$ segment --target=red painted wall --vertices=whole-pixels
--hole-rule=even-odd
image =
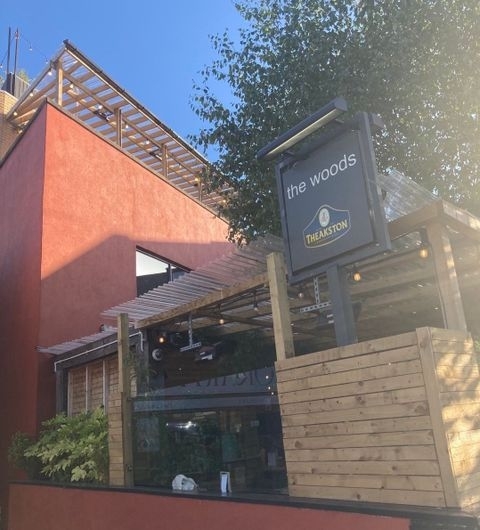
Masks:
[[[14,150],[0,168],[0,299],[1,303],[0,316],[0,499],[5,499],[8,473],[6,455],[11,435],[18,430],[34,433],[37,425],[37,401],[39,358],[36,348],[39,330],[40,310],[41,231],[44,161],[45,114],[36,119],[21,140],[18,149]]]
[[[409,530],[409,519],[356,513],[227,501],[195,499],[184,497],[154,495],[117,491],[98,491],[79,489],[66,489],[44,486],[34,486],[15,484],[11,486],[8,530],[94,530],[103,529],[128,530],[132,529],[153,530],[204,530],[314,530]]]
[[[52,106],[46,103],[0,168],[0,288],[2,308],[0,319],[0,501],[5,498],[8,473],[6,454],[11,434],[18,430],[34,433],[41,421],[54,414],[55,385],[51,360],[35,351],[37,346],[48,346],[97,332],[101,321],[100,312],[136,296],[135,253],[137,245],[188,268],[195,268],[228,252],[231,246],[226,240],[227,225],[207,210]]]
[[[99,316],[101,311],[136,296],[135,263],[135,250],[137,245],[188,268],[195,268],[224,254],[230,246],[226,241],[227,225],[209,211],[142,167],[118,150],[69,118],[52,106],[47,106],[47,129],[42,254],[42,286],[40,344],[49,345],[97,331],[101,320]]]

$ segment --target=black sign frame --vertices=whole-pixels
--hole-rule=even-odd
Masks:
[[[386,222],[378,190],[376,161],[372,142],[370,120],[377,125],[376,116],[362,112],[333,133],[324,136],[317,145],[306,153],[295,155],[286,154],[276,165],[276,174],[287,269],[290,283],[295,284],[324,273],[331,267],[343,267],[392,249]],[[299,209],[303,214],[301,192],[309,202],[312,198],[308,196],[306,180],[300,183],[303,188],[294,187],[287,190],[298,193],[298,200],[292,201],[291,195],[286,193],[288,179],[297,171],[296,167],[301,166],[325,152],[334,144],[353,141],[356,147],[355,160],[358,155],[358,166],[355,170],[361,171],[360,182],[355,181],[362,210],[357,216],[367,235],[356,240],[354,232],[340,242],[340,230],[350,230],[350,217],[344,217],[349,210],[335,209],[328,206],[322,210],[322,199],[318,202],[319,209],[315,213],[321,224],[321,215],[324,214],[327,224],[332,217],[337,216],[337,221],[333,228],[338,227],[338,242],[334,240],[333,245],[323,258],[317,248],[308,254],[299,243],[298,219],[293,217],[299,215]],[[317,239],[325,233],[335,231],[327,226],[327,231],[312,228],[310,239],[304,232],[302,241],[305,247],[310,241],[314,247]],[[330,188],[335,189],[335,179],[331,179]],[[295,229],[296,238],[292,237]]]

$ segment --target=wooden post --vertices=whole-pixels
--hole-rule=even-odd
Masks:
[[[162,144],[162,163],[163,167],[162,168],[163,176],[168,179],[168,164],[169,166],[168,159],[168,150],[166,144]]]
[[[115,112],[116,128],[116,141],[117,145],[122,146],[122,113],[121,108],[116,108],[114,112]]]
[[[444,492],[446,505],[448,507],[459,507],[459,498],[457,485],[452,466],[452,460],[450,452],[444,420],[443,420],[441,399],[432,342],[432,338],[430,328],[418,328],[416,331],[428,405],[432,426],[432,430]]]
[[[452,249],[449,236],[446,228],[438,222],[434,222],[426,227],[427,234],[432,250],[436,275],[445,328],[466,331],[467,327],[464,312],[458,281]]]
[[[289,307],[284,259],[281,253],[275,252],[267,255],[267,264],[272,310],[276,352],[277,361],[295,356],[292,330]]]
[[[131,390],[131,383],[130,378],[131,368],[129,360],[129,333],[128,314],[122,312],[118,317],[118,367],[119,381],[118,386],[121,404],[121,418],[123,450],[123,485],[129,487],[133,487],[133,457],[132,434],[132,413]]]
[[[60,61],[58,61],[55,66],[56,68],[56,78],[57,100],[57,104],[61,107],[63,104],[63,69],[61,66]]]

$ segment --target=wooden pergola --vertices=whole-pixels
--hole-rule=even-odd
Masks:
[[[213,171],[211,164],[198,152],[182,138],[154,115],[118,84],[70,42],[66,40],[60,50],[14,105],[7,116],[7,121],[11,128],[21,135],[40,107],[47,100],[103,138],[180,190],[215,211],[225,202],[227,194],[231,191],[227,188],[212,192],[206,191],[202,183],[202,175],[206,172]]]
[[[480,236],[480,221],[472,215],[443,200],[435,200],[415,211],[391,221],[388,226],[390,236],[395,243],[393,251],[354,265],[362,277],[360,282],[350,281],[351,300],[361,306],[357,322],[359,340],[368,340],[407,331],[425,325],[460,330],[477,329],[476,302],[471,290],[480,284],[478,261]],[[316,286],[309,282],[296,286],[286,286],[283,258],[275,258],[268,267],[268,255],[282,255],[282,243],[279,238],[268,237],[236,250],[233,254],[135,299],[105,311],[104,316],[115,319],[121,313],[128,313],[131,325],[138,329],[160,327],[166,331],[186,331],[190,314],[195,331],[208,328],[214,335],[221,336],[259,327],[272,335],[277,320],[277,334],[286,335],[286,321],[292,336],[281,341],[314,341],[316,349],[335,346],[333,327],[324,322],[319,325],[322,315],[328,314],[328,288],[325,278],[319,278]],[[316,303],[315,289],[319,290],[327,309],[307,312],[303,309]],[[426,235],[428,242],[428,257],[423,258],[418,254]]]
[[[303,310],[319,301],[314,289],[320,290],[328,307],[328,288],[324,279],[292,287],[287,285],[281,240],[273,237],[258,240],[224,258],[105,312],[105,316],[116,319],[119,387],[108,404],[110,428],[111,484],[133,486],[132,415],[128,358],[133,334],[155,328],[187,333],[189,324],[219,337],[259,327],[275,341],[277,361],[275,366],[290,496],[370,501],[477,510],[480,502],[473,492],[480,488],[477,478],[479,428],[478,421],[478,364],[470,334],[478,328],[479,247],[480,223],[473,215],[439,199],[388,223],[395,250],[354,266],[362,273],[362,280],[350,284],[353,303],[362,304],[357,321],[359,343],[336,348],[332,323],[322,321],[322,310]],[[101,342],[107,340],[109,349],[114,337],[95,337],[100,349],[94,352],[88,338],[40,350],[57,356],[64,366],[73,366],[83,350],[82,363],[101,355]],[[427,234],[429,257],[423,258],[418,254]],[[308,350],[294,356],[300,342],[308,344]]]

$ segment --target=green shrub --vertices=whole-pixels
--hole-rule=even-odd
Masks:
[[[29,440],[27,436],[21,433],[14,435],[9,453],[12,461],[19,467],[27,471],[35,479],[36,469],[40,478],[45,478],[59,482],[107,483],[108,477],[108,425],[106,416],[101,408],[91,412],[87,412],[73,416],[68,416],[60,414],[42,423],[42,427],[37,441]]]
[[[40,468],[40,462],[35,458],[25,456],[26,450],[32,446],[36,441],[30,436],[22,432],[17,432],[12,437],[8,452],[8,460],[18,468],[24,470],[29,478],[32,479],[39,478]]]

